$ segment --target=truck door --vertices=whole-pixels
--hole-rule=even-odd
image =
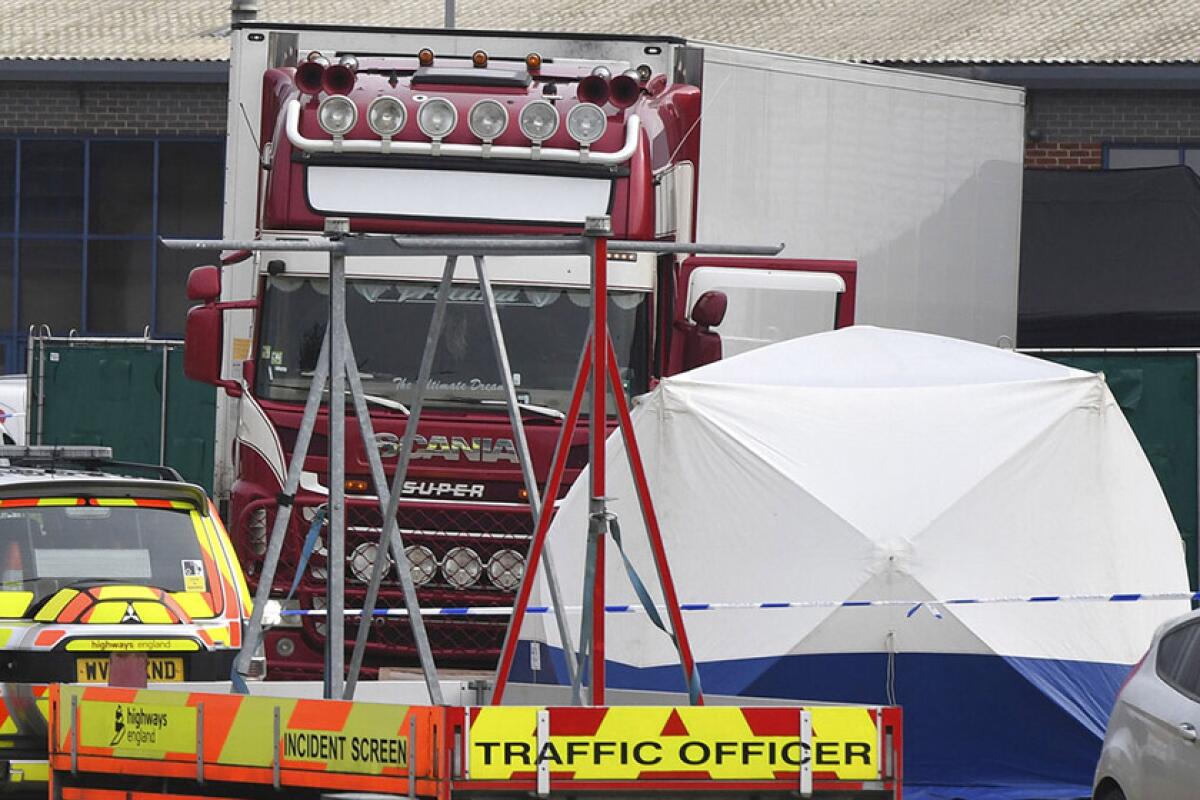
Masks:
[[[759,258],[712,258],[690,257],[680,265],[668,374],[690,369],[719,357],[733,356],[767,344],[847,326],[854,322],[856,263],[847,261]],[[711,293],[721,293],[727,302],[716,304]],[[713,317],[713,309],[724,305],[724,314]]]

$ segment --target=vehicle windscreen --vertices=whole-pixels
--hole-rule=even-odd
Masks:
[[[201,547],[189,509],[85,505],[32,505],[28,507],[8,507],[8,500],[0,510],[0,590],[34,592],[34,603],[64,588],[87,586],[89,582],[118,583],[154,587],[172,592],[209,591]]]
[[[496,303],[519,401],[565,411],[568,403],[590,317],[589,290],[542,287],[495,286]],[[435,304],[437,284],[353,279],[347,283],[346,319],[366,393],[401,403],[411,402]],[[260,334],[256,383],[259,397],[302,403],[320,351],[329,306],[327,280],[273,276],[267,280]],[[452,288],[444,328],[435,355],[427,397],[430,403],[503,400],[503,394],[479,289],[470,285]],[[649,295],[643,292],[617,291],[609,293],[609,323],[626,392],[634,395],[647,389]]]

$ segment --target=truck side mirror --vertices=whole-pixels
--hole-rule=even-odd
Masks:
[[[241,395],[241,387],[236,381],[224,380],[221,376],[221,358],[223,343],[223,310],[216,305],[208,304],[190,308],[186,319],[183,373],[190,379],[224,388],[233,398]]]
[[[720,360],[723,352],[720,334],[711,329],[720,325],[726,314],[728,303],[727,295],[722,291],[710,290],[703,293],[693,305],[691,313],[691,322],[682,326],[684,335],[683,362],[683,369],[687,370]]]
[[[186,287],[187,299],[207,303],[215,302],[220,298],[221,290],[221,275],[220,268],[216,266],[200,266],[191,270],[188,276]]]

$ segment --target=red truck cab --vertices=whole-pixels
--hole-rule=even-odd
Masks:
[[[263,240],[315,236],[327,217],[349,217],[351,232],[466,235],[578,235],[588,215],[609,214],[616,239],[692,241],[696,203],[700,90],[636,60],[589,59],[583,45],[578,58],[544,58],[536,53],[435,53],[431,48],[385,54],[329,49],[284,53],[262,73],[254,231]],[[532,521],[470,260],[461,258],[399,512],[411,572],[424,607],[509,606],[522,577]],[[325,255],[281,252],[254,258],[254,268],[253,296],[222,303],[211,273],[194,277],[187,345],[192,376],[227,386],[239,405],[229,453],[234,478],[229,493],[229,528],[250,582],[256,581],[324,331],[328,302]],[[659,256],[646,252],[610,255],[609,320],[625,390],[636,397],[661,377],[764,344],[849,324],[854,320],[854,262]],[[347,259],[349,332],[371,409],[375,441],[363,442],[354,424],[347,424],[347,609],[360,606],[375,558],[381,522],[368,471],[367,448],[378,448],[388,472],[395,466],[445,257]],[[589,318],[587,257],[488,258],[536,477],[544,481],[561,426]],[[328,414],[318,417],[274,588],[281,595],[292,585],[306,531],[328,494]],[[490,668],[503,640],[507,617],[432,618],[426,623],[439,666]],[[307,616],[300,627],[277,627],[267,638],[268,677],[310,677],[321,671],[324,624]],[[407,623],[401,619],[376,619],[367,654],[367,673],[416,663]],[[321,607],[327,555],[320,541],[298,584],[300,608]],[[251,311],[253,340],[223,348],[222,313],[232,308]],[[587,460],[586,421],[572,436],[567,479],[575,478]],[[379,605],[402,606],[399,584],[393,572],[385,577]],[[230,381],[231,359],[241,355],[241,380]]]

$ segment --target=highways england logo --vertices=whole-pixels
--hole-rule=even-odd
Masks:
[[[114,711],[113,734],[109,747],[117,747],[123,744],[135,747],[156,745],[160,734],[166,727],[168,719],[165,713],[147,711],[136,705],[124,704],[117,704]]]

